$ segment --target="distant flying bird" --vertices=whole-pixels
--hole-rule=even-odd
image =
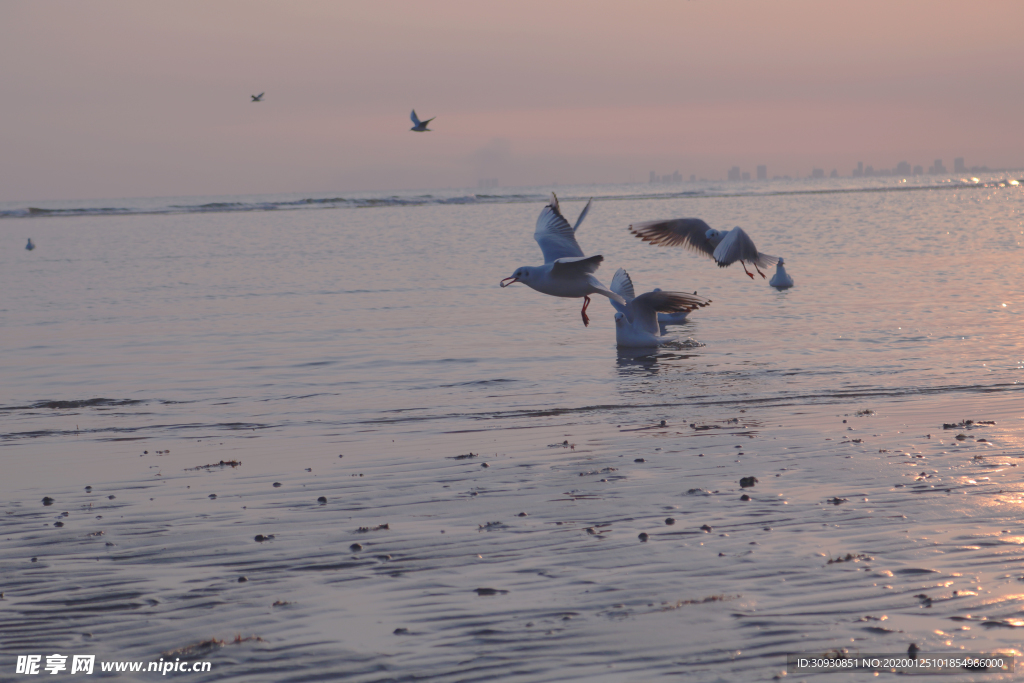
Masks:
[[[251,101],[254,102],[262,102],[262,99],[265,93],[266,92],[262,92],[258,95],[251,95]]]
[[[705,254],[715,260],[720,267],[725,267],[739,261],[750,278],[755,278],[746,268],[746,262],[751,263],[762,277],[767,278],[759,268],[767,268],[777,263],[779,258],[759,252],[750,237],[739,227],[724,231],[713,230],[704,220],[693,218],[672,219],[674,220],[651,221],[632,225],[628,228],[632,234],[643,240],[659,246],[682,246],[696,252]]]
[[[36,248],[35,247],[35,246],[31,239],[32,238],[28,238],[27,245],[26,243],[25,249],[30,251]]]
[[[615,273],[610,284],[610,289],[624,298],[628,303],[635,299],[633,281],[626,270],[619,268]],[[684,323],[691,309],[672,312],[657,312],[657,319],[662,335],[665,335],[665,326]],[[610,299],[613,307],[619,312],[626,313],[628,308]],[[656,288],[651,291],[657,293],[663,292],[660,288]],[[712,303],[708,299],[707,304]],[[696,291],[693,296],[696,297]]]
[[[786,271],[784,267],[784,260],[781,256],[778,260],[776,267],[776,273],[769,282],[770,286],[780,289],[790,288],[794,286],[794,280]]]
[[[412,131],[421,132],[428,132],[432,129],[428,129],[427,126],[430,122],[436,118],[436,116],[424,121],[420,121],[416,114],[415,110],[412,110],[411,115],[411,119],[414,125],[411,129]]]
[[[709,305],[711,301],[698,296],[679,292],[668,292],[657,290],[634,297],[630,297],[626,306],[617,305],[613,299],[613,305],[619,310],[615,313],[616,335],[617,345],[625,347],[654,347],[671,339],[663,335],[663,329],[659,323],[659,314],[670,314],[687,313],[697,308]],[[611,286],[614,291],[617,283],[621,288],[625,281],[629,281],[628,273],[619,268]],[[632,288],[630,280],[628,289],[631,294]]]
[[[590,325],[587,313],[591,294],[600,294],[625,306],[627,302],[623,297],[604,286],[593,274],[603,260],[602,255],[585,256],[575,237],[575,229],[561,214],[556,194],[552,193],[552,200],[542,211],[538,218],[534,236],[544,255],[544,265],[518,268],[511,277],[505,278],[499,283],[502,288],[519,281],[539,292],[555,296],[570,298],[584,298],[581,314],[584,325]],[[576,224],[577,228],[590,207],[589,202]]]

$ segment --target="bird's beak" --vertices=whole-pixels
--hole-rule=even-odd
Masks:
[[[505,278],[498,284],[503,288],[508,286],[514,283],[519,281],[517,277],[512,276],[512,277]],[[510,280],[512,282],[505,282]]]

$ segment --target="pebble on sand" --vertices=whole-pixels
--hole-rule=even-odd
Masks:
[[[743,494],[740,498],[741,501],[748,501],[752,500],[750,496],[746,494]]]
[[[642,542],[647,542],[649,539],[649,535],[645,532],[641,532],[638,536],[639,540]]]
[[[700,529],[704,531],[706,533],[710,533],[713,529],[712,527],[706,524],[700,527]]]
[[[360,551],[364,548],[361,544],[357,543],[354,543],[349,546],[349,547],[351,551],[356,552]]]
[[[675,523],[675,519],[670,517],[665,519],[665,524],[668,525],[672,525]]]
[[[759,482],[758,478],[751,476],[740,478],[739,484],[743,488],[752,487]]]
[[[321,505],[325,505],[327,502],[327,498],[323,496],[319,497],[318,496],[317,502]]]
[[[279,482],[274,482],[273,485],[273,487],[278,488],[276,487],[280,487],[283,485]]]
[[[52,497],[46,496],[41,501],[44,506],[50,506],[56,501]]]
[[[247,577],[243,576],[240,576],[237,581],[239,583],[243,583],[248,581]]]

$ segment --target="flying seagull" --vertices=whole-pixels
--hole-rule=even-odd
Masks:
[[[790,288],[794,286],[794,280],[786,271],[784,267],[784,259],[780,257],[776,265],[776,273],[769,282],[770,286],[780,289]]]
[[[713,230],[704,220],[693,218],[682,218],[670,220],[652,221],[632,225],[628,228],[632,234],[643,240],[659,246],[681,246],[713,258],[720,267],[725,267],[739,261],[747,274],[752,280],[755,276],[746,269],[746,262],[750,262],[763,278],[767,278],[759,268],[767,268],[777,263],[779,258],[759,252],[750,237],[739,227],[724,231]]]
[[[655,290],[636,297],[630,296],[628,303],[624,306],[613,304],[617,310],[614,317],[616,326],[616,341],[618,346],[627,347],[654,347],[671,339],[662,335],[663,329],[659,323],[660,315],[685,313],[710,304],[710,300],[694,295],[678,292],[670,292]],[[625,290],[632,295],[632,284],[626,271],[619,269],[613,279],[612,289],[620,293]],[[617,283],[622,291],[616,289]]]
[[[575,229],[561,214],[557,197],[552,192],[552,200],[542,211],[537,221],[534,237],[541,249],[544,257],[544,265],[517,268],[512,276],[503,279],[499,284],[502,288],[519,281],[539,292],[560,297],[584,299],[581,315],[585,326],[590,325],[587,313],[591,294],[600,294],[623,305],[627,303],[623,297],[604,286],[593,274],[603,260],[603,255],[585,256],[575,237]],[[590,208],[589,201],[576,224],[576,229]]]
[[[414,125],[410,130],[417,132],[428,132],[432,129],[427,128],[427,125],[437,117],[433,117],[425,121],[420,121],[416,114],[415,110],[412,110],[411,115],[411,119]]]
[[[265,93],[266,92],[262,92],[258,95],[251,95],[251,101],[254,102],[262,102],[262,99]]]
[[[626,313],[628,304],[636,298],[632,280],[627,271],[621,268],[615,272],[610,285],[610,289],[624,298],[627,302],[627,307],[620,304],[610,299],[613,308],[622,313]],[[665,326],[684,323],[691,309],[678,311],[657,313],[657,321],[662,335],[665,335]],[[651,291],[657,293],[663,292],[660,288],[656,288]],[[711,303],[711,300],[706,300],[706,303],[696,307],[700,307]],[[693,298],[697,299],[696,292],[693,292]]]

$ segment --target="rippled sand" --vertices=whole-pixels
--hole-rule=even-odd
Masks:
[[[213,661],[213,670],[194,680],[648,680],[682,674],[689,680],[769,680],[785,671],[785,653],[830,651],[904,653],[912,642],[923,652],[1019,652],[1024,597],[1022,416],[1010,399],[961,404],[923,399],[910,404],[802,409],[727,410],[711,419],[682,409],[664,424],[616,424],[595,420],[411,439],[384,431],[341,442],[327,435],[302,444],[238,437],[196,440],[164,450],[158,443],[65,444],[25,465],[37,487],[4,492],[3,617],[0,633],[7,675],[16,654],[97,654],[99,660],[150,659],[214,638],[224,645],[185,654]],[[966,418],[997,423],[945,430],[942,423]],[[1012,680],[1012,676],[965,674],[943,680]],[[869,680],[871,674],[843,674],[845,680]],[[756,486],[740,487],[743,477],[757,477]]]

